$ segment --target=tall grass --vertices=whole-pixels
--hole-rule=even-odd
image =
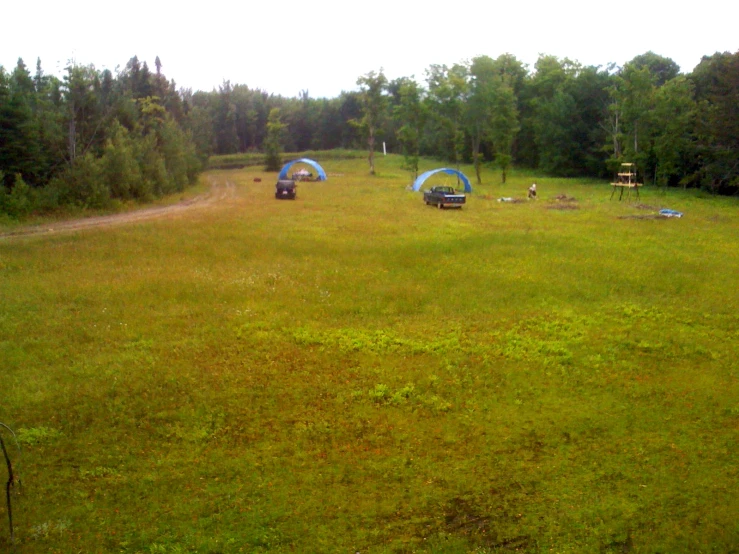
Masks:
[[[680,191],[642,190],[640,204],[682,210],[686,217],[672,220],[619,218],[654,213],[635,202],[611,201],[608,185],[513,174],[505,186],[489,171],[461,211],[443,211],[424,206],[396,157],[378,158],[378,177],[368,177],[365,160],[325,161],[329,181],[299,184],[297,201],[274,201],[272,175],[253,170],[211,172],[207,177],[236,183],[237,195],[172,218],[79,232],[0,241],[0,420],[16,429],[23,446],[23,494],[14,498],[16,546],[0,531],[0,545],[18,552],[729,552],[739,544],[737,438],[739,421],[738,342],[739,219],[735,199],[703,198]],[[534,178],[541,195],[537,202],[501,203],[497,197],[523,197]],[[563,194],[578,199],[567,204],[554,199]],[[438,175],[439,184],[454,184],[451,177]]]

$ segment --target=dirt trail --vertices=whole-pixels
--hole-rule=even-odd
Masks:
[[[236,192],[235,184],[227,179],[225,183],[219,183],[214,177],[210,176],[209,181],[211,187],[209,192],[170,206],[146,208],[131,212],[64,221],[51,222],[40,225],[21,227],[5,233],[0,233],[0,239],[11,239],[17,237],[22,237],[60,233],[100,227],[106,227],[147,220],[161,218],[196,208],[208,206],[224,201],[235,196]]]

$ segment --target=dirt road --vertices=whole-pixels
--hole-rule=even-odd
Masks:
[[[170,206],[146,208],[131,212],[48,223],[40,225],[21,227],[5,233],[0,233],[0,240],[31,236],[74,231],[91,228],[106,227],[153,219],[162,218],[197,208],[209,206],[235,196],[236,190],[235,185],[232,181],[219,182],[213,177],[209,177],[210,191],[206,193]]]

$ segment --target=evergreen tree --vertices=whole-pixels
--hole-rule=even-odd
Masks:
[[[101,89],[100,76],[93,66],[86,66],[72,65],[67,68],[67,74],[64,79],[64,103],[67,109],[67,143],[68,161],[73,164],[78,156],[83,155],[89,151],[99,155],[106,138],[105,106],[101,102]]]
[[[239,148],[239,140],[236,125],[236,107],[232,100],[232,87],[229,81],[225,81],[220,88],[215,109],[214,126],[216,146],[215,150],[217,154],[228,154],[238,152]]]
[[[35,86],[23,61],[20,58],[13,72],[9,77],[0,67],[0,169],[4,174],[4,185],[11,189],[16,180],[16,176],[20,175],[31,184],[37,184],[40,176],[40,162],[42,154],[38,119],[34,113],[35,101]]]

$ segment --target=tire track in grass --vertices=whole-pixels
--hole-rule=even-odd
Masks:
[[[0,233],[0,239],[11,240],[15,238],[63,233],[94,228],[102,228],[167,217],[197,208],[207,207],[228,200],[236,195],[236,185],[227,179],[225,185],[219,182],[213,177],[209,177],[210,190],[206,193],[170,206],[146,208],[130,212],[70,220],[23,227],[4,233]]]

